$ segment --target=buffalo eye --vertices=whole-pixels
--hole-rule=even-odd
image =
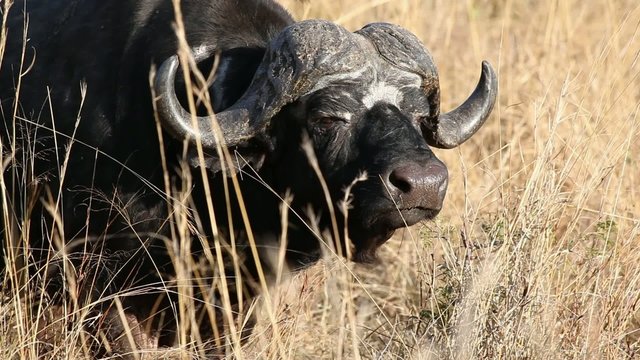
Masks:
[[[320,131],[325,131],[330,129],[337,125],[346,123],[346,120],[336,116],[320,116],[312,119],[311,123],[314,128]]]

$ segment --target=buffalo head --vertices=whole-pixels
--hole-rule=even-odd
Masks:
[[[481,77],[475,90],[462,105],[448,113],[441,113],[438,74],[431,55],[414,35],[400,27],[384,23],[373,23],[353,33],[328,21],[311,20],[296,23],[286,28],[270,43],[250,85],[234,104],[215,115],[227,147],[241,148],[252,141],[267,144],[272,160],[264,164],[275,174],[271,185],[278,191],[290,189],[301,207],[310,205],[320,208],[326,205],[324,198],[304,157],[300,155],[300,142],[304,133],[308,135],[332,197],[341,200],[345,188],[362,172],[369,176],[353,188],[351,207],[347,217],[339,213],[338,225],[347,223],[349,237],[355,248],[355,259],[365,261],[372,258],[377,247],[388,239],[396,229],[433,217],[440,211],[447,187],[448,175],[445,165],[435,157],[429,146],[448,149],[456,147],[471,137],[488,118],[496,99],[497,83],[493,69],[487,62],[483,62]],[[154,88],[159,95],[158,108],[163,127],[175,137],[201,143],[204,148],[214,149],[220,141],[213,130],[211,117],[194,117],[182,107],[176,95],[174,82],[179,60],[175,55],[161,64]],[[212,55],[205,46],[195,54],[196,59]],[[325,214],[322,224],[331,225]]]

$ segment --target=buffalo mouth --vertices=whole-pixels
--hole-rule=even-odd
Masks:
[[[433,219],[439,213],[440,209],[431,209],[420,207],[413,207],[409,208],[395,208],[385,211],[379,212],[377,216],[370,217],[365,221],[356,224],[352,222],[352,229],[350,232],[350,236],[355,248],[355,252],[353,256],[354,261],[362,263],[374,263],[377,259],[376,252],[378,248],[391,238],[397,229],[414,225],[420,221]]]

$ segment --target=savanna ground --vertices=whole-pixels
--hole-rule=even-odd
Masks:
[[[444,112],[464,100],[475,84],[484,58],[495,66],[500,82],[499,100],[490,119],[477,135],[456,150],[435,152],[449,166],[450,182],[444,209],[436,221],[401,230],[381,249],[379,265],[355,265],[331,255],[306,271],[288,276],[256,304],[257,325],[247,343],[239,347],[230,339],[227,357],[242,359],[340,359],[363,358],[388,359],[469,359],[473,358],[534,359],[619,359],[640,357],[640,113],[640,5],[634,0],[550,0],[530,1],[488,0],[470,1],[366,0],[306,1],[282,0],[297,18],[327,18],[354,30],[372,21],[396,22],[417,34],[429,48],[439,69]],[[82,331],[71,323],[39,325],[26,314],[25,293],[17,293],[0,303],[0,359],[35,358],[37,343],[49,342],[49,358],[86,358]],[[178,349],[163,352],[139,351],[133,357],[199,357],[197,344],[185,340]],[[37,333],[47,326],[57,330],[45,339]]]

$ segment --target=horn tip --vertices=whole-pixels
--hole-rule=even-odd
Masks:
[[[496,73],[491,65],[487,60],[483,60],[482,63],[482,76],[488,79],[493,83],[495,83],[497,79]]]
[[[482,72],[481,77],[485,79],[488,89],[495,94],[498,89],[498,85],[497,76],[495,71],[491,65],[487,60],[482,60]]]
[[[162,91],[166,90],[167,85],[171,85],[175,78],[175,74],[179,63],[177,55],[173,55],[163,62],[157,71],[154,83],[156,91]]]

